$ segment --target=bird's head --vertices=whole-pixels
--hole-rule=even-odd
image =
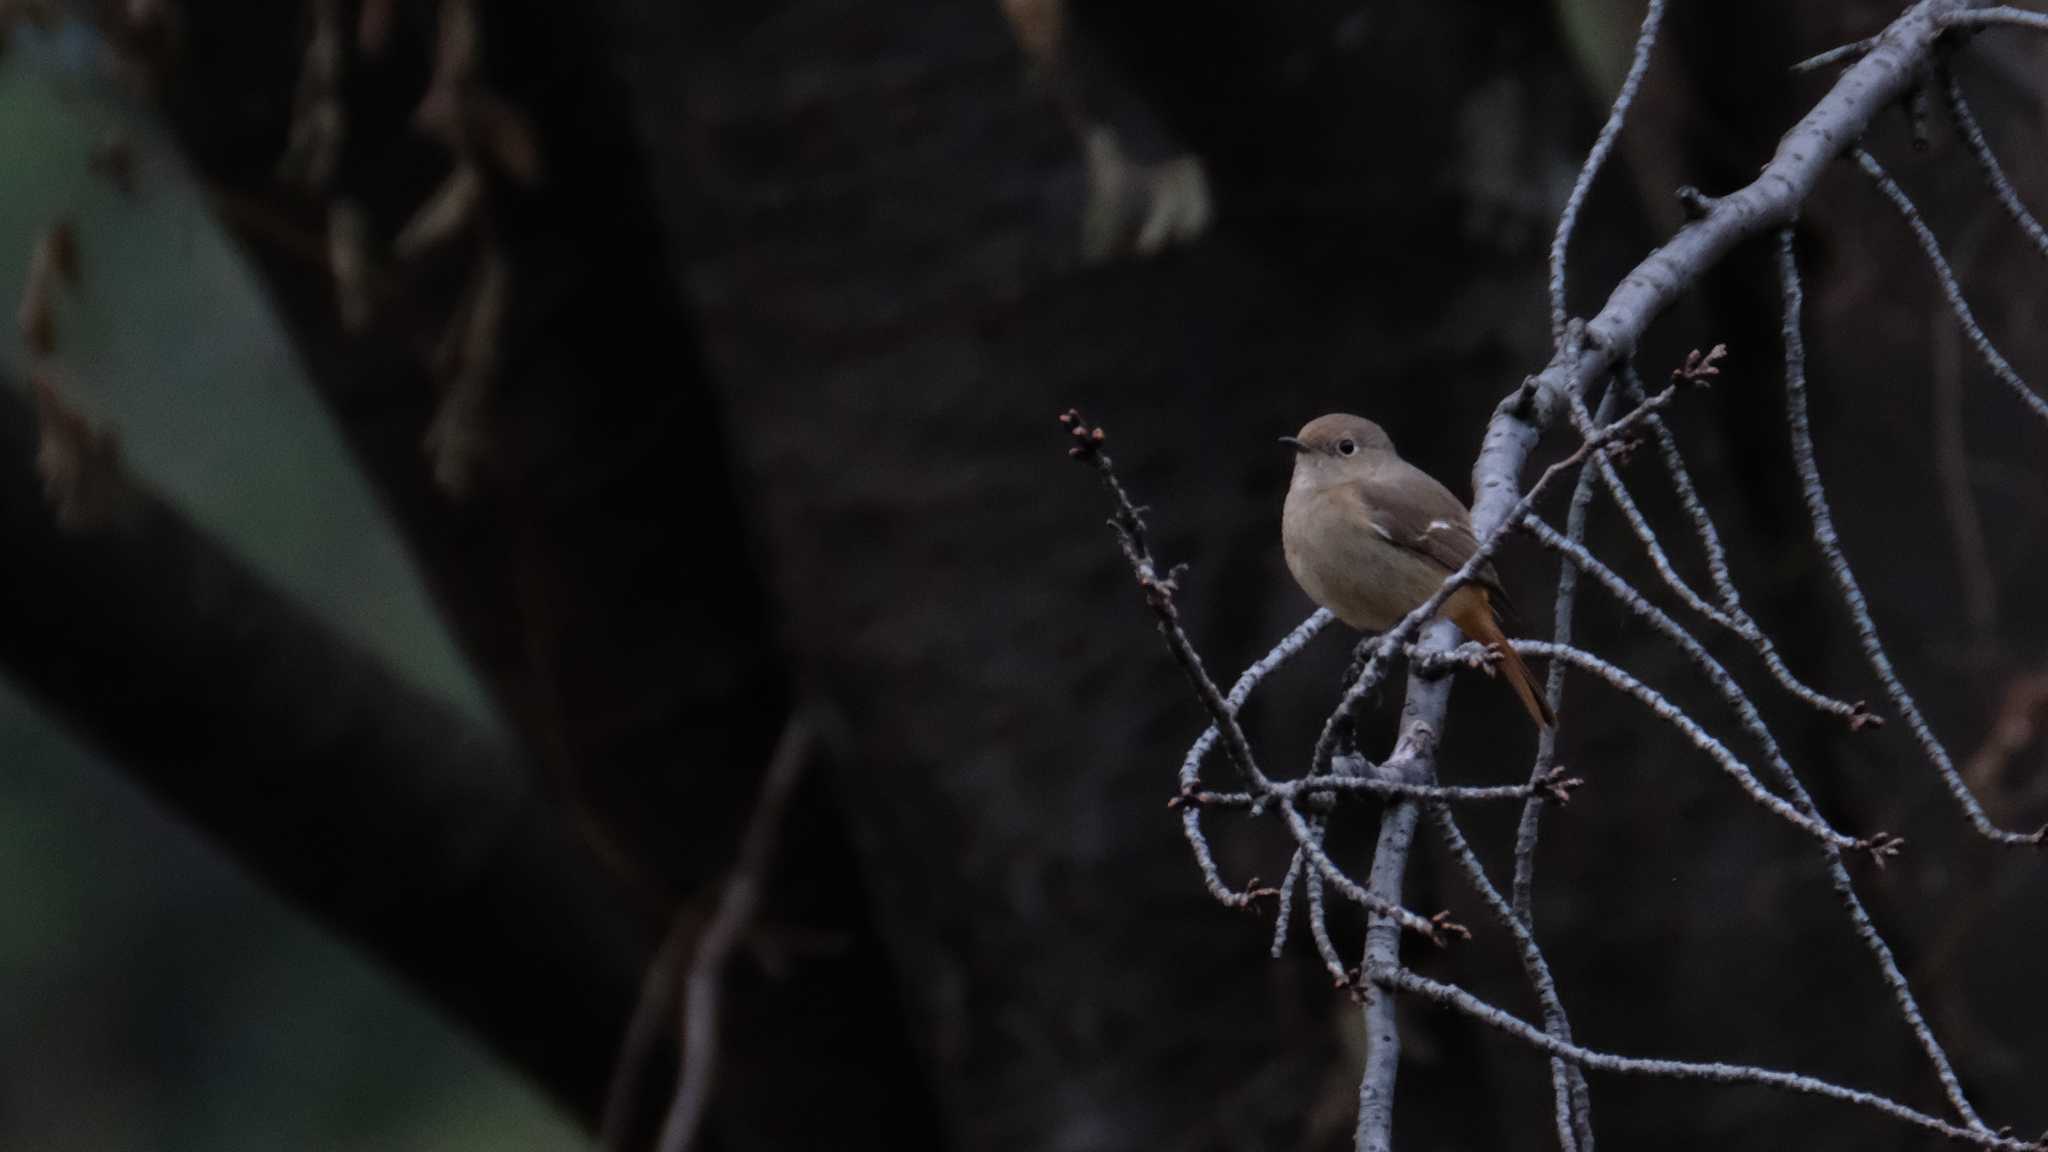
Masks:
[[[1280,437],[1280,442],[1292,448],[1296,455],[1295,474],[1298,482],[1318,483],[1364,470],[1395,453],[1393,444],[1383,429],[1372,421],[1351,414],[1333,413],[1310,421],[1296,435]]]

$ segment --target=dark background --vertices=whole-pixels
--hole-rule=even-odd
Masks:
[[[313,7],[268,2],[105,9],[16,34],[0,66],[0,232],[24,270],[35,231],[59,214],[77,221],[82,276],[62,297],[55,368],[8,336],[0,433],[0,658],[12,688],[0,730],[0,1143],[10,1148],[571,1147],[594,1121],[643,969],[678,907],[695,922],[714,902],[771,746],[797,701],[828,719],[781,841],[768,908],[734,967],[711,1139],[721,1148],[833,1147],[875,1131],[908,1148],[1348,1147],[1361,1054],[1358,1018],[1300,938],[1267,960],[1268,921],[1210,903],[1164,803],[1202,715],[1143,612],[1089,474],[1065,462],[1053,414],[1073,404],[1101,423],[1170,560],[1187,560],[1186,622],[1220,675],[1232,675],[1308,611],[1275,546],[1287,461],[1272,439],[1333,408],[1372,415],[1410,458],[1461,491],[1492,404],[1549,356],[1543,261],[1557,212],[1627,63],[1635,3],[1072,3],[1056,59],[1027,56],[997,3],[483,3],[477,83],[529,122],[543,166],[531,182],[487,162],[487,212],[423,259],[397,259],[393,239],[450,171],[451,149],[411,123],[435,67],[433,6],[401,4],[375,52],[342,3],[344,142],[323,188],[279,179]],[[2043,434],[1959,340],[1910,235],[1854,169],[1837,165],[1802,215],[1816,432],[1844,537],[1902,673],[2001,824],[2048,820],[2041,779]],[[1571,685],[1561,758],[1590,783],[1545,832],[1535,915],[1580,1040],[1604,1050],[1799,1068],[1940,1111],[1940,1094],[1801,838],[1748,805],[1702,758],[1596,685]],[[1974,1098],[1992,1122],[2041,1129],[2040,859],[1975,843],[1899,724],[1861,737],[1772,699],[1766,709],[1824,811],[1842,828],[1903,833],[1908,853],[1863,888]],[[1683,216],[1674,188],[1739,186],[1829,81],[1788,66],[1883,25],[1898,5],[1674,4],[1633,121],[1585,210],[1570,279],[1580,314]],[[1845,698],[1878,697],[1808,535],[1787,452],[1768,246],[1747,244],[1651,332],[1640,361],[1653,379],[1695,346],[1730,345],[1721,384],[1673,414],[1750,606],[1806,678]],[[2023,374],[2042,380],[2048,276],[1938,116],[1924,151],[1893,112],[1868,141],[1920,200],[1986,326]],[[1544,1065],[1460,1019],[1408,1005],[1396,1134],[1410,1148],[1548,1147]],[[1926,1140],[1842,1107],[1762,1091],[1592,1077],[1598,1133],[1613,1147],[1921,1147]],[[109,531],[64,532],[41,495],[29,375],[39,369],[122,439],[140,510]],[[1083,222],[1108,178],[1085,161],[1077,119],[1110,126],[1139,179],[1176,157],[1200,162],[1214,214],[1175,245],[1083,248]],[[421,445],[456,378],[432,353],[491,258],[510,271],[466,484],[448,486]],[[1980,36],[1955,63],[2025,197],[2048,205],[2039,38]],[[1346,643],[1325,637],[1246,713],[1271,764],[1300,763],[1336,692]],[[1508,693],[1480,683],[1459,690],[1443,771],[1457,783],[1519,780],[1533,742]],[[1727,732],[1692,670],[1595,592],[1580,607],[1582,638]],[[325,239],[336,203],[362,210],[377,271],[369,324],[345,328]],[[1531,1009],[1498,931],[1411,962],[1520,1011]],[[1278,877],[1287,851],[1272,829],[1212,820],[1227,875]],[[1528,632],[1545,632],[1554,562],[1517,542],[1501,565]],[[1433,854],[1411,869],[1409,905],[1483,916]],[[1705,578],[1666,493],[1640,465],[1638,493],[1690,575]],[[1652,580],[1612,508],[1595,506],[1595,549]],[[130,193],[95,172],[93,153],[118,129],[136,165]],[[1503,879],[1512,814],[1466,822]],[[1370,811],[1337,822],[1339,856],[1363,872]],[[1713,648],[1766,697],[1756,659],[1716,636]],[[658,1109],[672,1065],[660,1054],[642,1095]]]

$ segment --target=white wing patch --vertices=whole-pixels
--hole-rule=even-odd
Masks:
[[[1457,526],[1451,522],[1441,519],[1431,521],[1425,530],[1424,535],[1434,532],[1454,530]]]
[[[1383,526],[1376,521],[1372,521],[1371,526],[1374,532],[1383,539],[1391,543],[1396,542],[1394,536]]]

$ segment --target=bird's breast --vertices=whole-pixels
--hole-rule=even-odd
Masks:
[[[1380,632],[1390,627],[1434,593],[1447,573],[1416,551],[1396,545],[1375,529],[1369,508],[1358,498],[1334,488],[1318,489],[1291,487],[1283,511],[1283,549],[1288,568],[1308,597],[1357,629]]]

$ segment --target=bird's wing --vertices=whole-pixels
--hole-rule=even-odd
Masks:
[[[1364,505],[1372,527],[1386,541],[1422,557],[1443,570],[1446,576],[1462,567],[1479,548],[1465,507],[1452,493],[1432,477],[1405,462],[1398,461],[1375,469],[1371,476],[1355,482],[1357,496]],[[1505,603],[1505,597],[1491,562],[1486,562],[1478,568],[1474,579]]]

